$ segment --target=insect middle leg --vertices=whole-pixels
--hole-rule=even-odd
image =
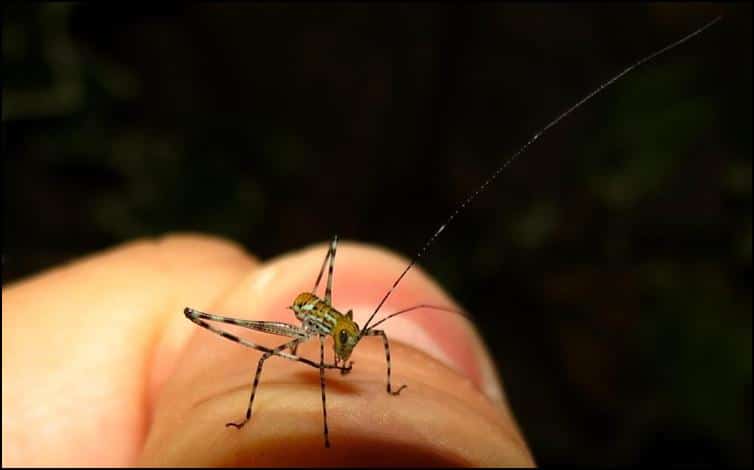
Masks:
[[[398,395],[403,389],[407,387],[405,384],[400,386],[396,391],[392,391],[391,378],[391,361],[389,343],[387,336],[383,330],[375,330],[369,329],[365,336],[380,336],[383,341],[385,351],[387,367],[387,392],[394,396]]]
[[[325,392],[324,359],[324,335],[319,335],[320,343],[320,377],[321,395],[323,412],[324,430],[325,447],[328,448],[330,447],[329,438],[327,419],[326,396]]]
[[[232,426],[238,429],[242,428],[251,418],[252,407],[264,363],[267,359],[274,354],[271,352],[267,352],[260,358],[254,378],[250,397],[245,417],[241,422],[237,423],[232,422],[226,423],[226,427]],[[304,339],[297,338],[290,342],[275,348],[271,351],[281,352],[288,348],[293,352]],[[320,371],[324,370],[323,361],[320,361]]]

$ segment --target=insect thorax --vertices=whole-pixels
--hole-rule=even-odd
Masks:
[[[325,301],[311,293],[305,292],[297,296],[291,308],[308,333],[328,335],[333,337],[336,356],[345,360],[350,356],[351,351],[360,338],[359,326],[353,320],[353,314],[350,309],[346,315],[341,313]]]
[[[347,318],[343,314],[312,293],[302,293],[295,298],[292,308],[298,320],[302,322],[305,328],[313,333],[330,335],[338,323],[342,323]]]

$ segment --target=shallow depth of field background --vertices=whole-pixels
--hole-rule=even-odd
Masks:
[[[230,237],[265,259],[333,236],[381,244],[409,257],[467,194],[547,121],[632,61],[688,33],[722,12],[724,22],[617,84],[541,139],[445,232],[422,263],[475,317],[498,363],[515,414],[539,463],[652,462],[751,464],[751,5],[657,4],[620,7],[396,5],[335,4],[329,6],[250,4],[148,8],[54,3],[6,7],[3,24],[3,283],[129,239],[185,229]]]

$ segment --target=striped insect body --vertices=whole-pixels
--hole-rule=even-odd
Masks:
[[[344,315],[329,304],[312,293],[305,292],[298,295],[290,308],[294,312],[297,319],[301,321],[305,329],[310,332],[332,336],[334,344],[334,353],[337,361],[344,362],[348,360],[354,347],[358,344],[360,330],[358,324],[353,321],[353,313],[351,309]],[[337,244],[337,235],[333,241]]]

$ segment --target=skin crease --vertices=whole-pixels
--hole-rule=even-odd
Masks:
[[[380,338],[364,338],[353,351],[354,370],[346,376],[327,371],[327,404],[331,449],[323,448],[321,400],[318,369],[273,356],[265,363],[251,421],[240,430],[225,427],[225,422],[242,420],[260,353],[227,340],[185,319],[183,307],[234,317],[297,323],[288,307],[297,293],[310,290],[327,249],[327,242],[260,264],[234,244],[209,236],[182,234],[133,242],[45,272],[3,288],[3,465],[340,465],[461,465],[466,466],[535,465],[507,403],[484,346],[469,322],[458,315],[420,310],[382,324],[390,340],[394,389],[403,384],[409,385],[397,398],[385,393],[385,353]],[[352,307],[360,327],[407,261],[372,246],[342,242],[338,244],[332,304],[343,313]],[[456,306],[437,285],[417,269],[408,274],[377,318],[403,307],[421,303]],[[216,323],[219,327],[268,347],[284,343],[283,338]],[[319,360],[319,342],[316,338],[299,347],[299,355]],[[332,362],[332,341],[327,339],[325,361]]]

